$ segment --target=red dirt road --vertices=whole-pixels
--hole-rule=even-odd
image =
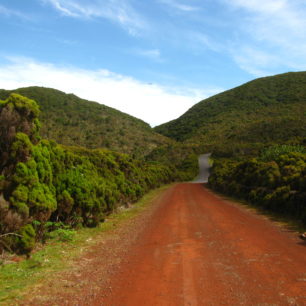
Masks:
[[[306,244],[299,240],[296,235],[264,218],[253,213],[241,206],[222,199],[206,189],[200,184],[177,184],[165,192],[159,200],[158,206],[135,243],[130,249],[125,262],[112,277],[110,283],[110,294],[105,297],[100,297],[91,303],[91,305],[137,306],[152,305],[214,305],[306,305]]]

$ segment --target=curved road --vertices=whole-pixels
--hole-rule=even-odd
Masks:
[[[208,154],[203,154],[199,156],[199,174],[195,180],[192,182],[197,183],[207,183],[208,181],[209,176],[210,172],[210,167],[209,159],[211,155],[211,153],[206,153]]]

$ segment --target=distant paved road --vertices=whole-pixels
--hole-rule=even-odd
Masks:
[[[210,172],[209,158],[211,155],[211,153],[207,153],[199,156],[199,174],[197,178],[192,182],[194,183],[207,183]]]

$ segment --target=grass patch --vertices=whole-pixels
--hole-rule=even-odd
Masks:
[[[40,282],[51,277],[53,273],[69,269],[72,265],[74,260],[78,258],[96,242],[102,234],[110,233],[118,226],[123,226],[125,222],[133,218],[146,209],[152,201],[163,191],[170,187],[167,185],[151,191],[147,194],[130,208],[126,209],[118,209],[118,211],[108,216],[105,223],[101,223],[97,228],[84,228],[68,233],[57,232],[52,239],[48,240],[45,245],[38,246],[30,259],[23,260],[17,263],[13,262],[9,264],[0,265],[0,305],[14,305],[22,303],[22,294]]]

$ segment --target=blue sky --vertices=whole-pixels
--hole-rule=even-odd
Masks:
[[[100,102],[145,120],[153,126],[176,118],[200,100],[258,77],[291,71],[306,70],[306,2],[301,0],[42,0],[0,0],[0,33],[1,37],[0,58],[0,88],[13,89],[19,87],[36,85],[56,88],[66,92],[71,92],[83,98]]]

